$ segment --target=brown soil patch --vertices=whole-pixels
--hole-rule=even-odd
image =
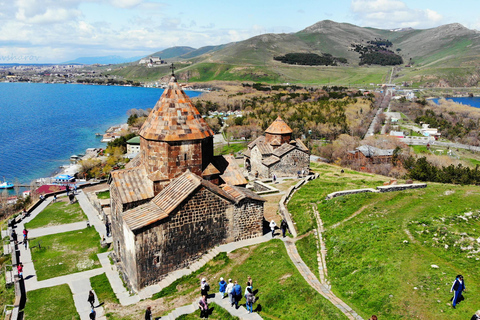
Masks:
[[[292,274],[288,273],[284,275],[279,279],[279,283],[282,284],[286,281],[285,280],[292,276]]]

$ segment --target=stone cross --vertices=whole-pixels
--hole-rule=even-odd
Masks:
[[[172,69],[172,74],[170,75],[174,76],[174,70],[175,68],[173,62],[170,67],[171,71]]]

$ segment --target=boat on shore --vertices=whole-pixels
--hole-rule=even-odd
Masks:
[[[0,189],[9,189],[14,188],[14,184],[7,181],[2,182],[4,183],[0,183]]]

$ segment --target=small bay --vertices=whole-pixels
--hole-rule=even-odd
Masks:
[[[0,83],[0,180],[15,181],[15,179],[24,184],[28,184],[36,178],[49,176],[58,170],[59,166],[69,163],[69,157],[74,154],[83,154],[86,148],[93,147],[106,147],[105,143],[100,142],[101,138],[94,135],[98,132],[103,134],[107,128],[113,125],[127,122],[127,110],[134,108],[139,109],[153,108],[163,92],[163,89],[134,87],[81,85],[64,84],[10,83]],[[201,92],[187,91],[190,97],[199,96]]]
[[[450,100],[456,103],[460,103],[462,104],[471,106],[476,108],[480,108],[480,97],[451,97],[447,98],[446,99],[446,100]],[[435,99],[431,99],[431,101],[436,102],[434,103],[438,104],[439,98],[433,98]]]

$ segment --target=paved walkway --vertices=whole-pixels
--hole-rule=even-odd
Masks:
[[[90,290],[92,290],[89,279],[93,276],[106,272],[103,267],[95,269],[40,281],[38,281],[31,254],[30,247],[36,245],[35,238],[46,235],[54,234],[83,229],[87,227],[86,221],[75,223],[29,230],[29,238],[32,239],[28,244],[28,249],[19,244],[20,256],[20,260],[24,265],[25,288],[27,292],[43,288],[51,287],[63,284],[68,284],[72,292],[74,303],[81,320],[88,320],[91,307],[87,299]],[[49,197],[40,205],[30,213],[30,216],[22,220],[17,226],[17,232],[20,236],[25,224],[33,219],[51,203],[53,197]],[[102,224],[92,206],[91,209],[79,200],[87,197],[81,193],[76,195],[82,208],[90,221],[99,220],[94,225],[98,232],[101,228]],[[95,309],[97,315],[96,319],[101,320],[106,320],[104,313],[103,307],[98,306],[98,299],[96,298],[97,305]]]
[[[111,285],[114,292],[122,305],[133,305],[143,299],[147,299],[181,277],[192,273],[198,270],[220,252],[229,252],[247,246],[263,243],[271,239],[271,234],[269,233],[261,237],[220,245],[211,250],[198,261],[187,268],[171,272],[165,279],[154,285],[144,288],[137,294],[130,294],[124,286],[116,266],[111,264],[108,253],[97,254],[101,264],[100,268],[44,280],[38,281],[31,255],[30,248],[26,249],[20,245],[21,260],[24,265],[25,288],[27,292],[38,289],[64,284],[68,284],[72,292],[75,306],[82,320],[87,320],[91,309],[87,300],[88,292],[92,290],[89,279],[93,276],[105,273]],[[295,246],[296,239],[288,239],[284,241],[288,254],[301,274],[314,289],[331,302],[351,319],[363,319],[332,293],[326,281],[326,264],[319,265],[322,284],[301,259]],[[102,237],[106,234],[104,223],[100,219],[95,209],[89,201],[86,195],[82,192],[76,196],[90,223]],[[86,222],[79,222],[70,224],[36,229],[32,229],[29,234],[30,238],[82,229],[87,226]],[[262,318],[256,313],[249,314],[243,306],[236,310],[229,305],[228,299],[221,299],[217,294],[212,300],[233,315],[243,319],[254,320]],[[193,304],[180,307],[161,319],[174,319],[180,315],[195,312],[197,308],[197,300]],[[21,231],[25,223],[34,219],[51,201],[50,197],[33,211],[30,216],[17,225],[17,230]],[[95,308],[98,320],[105,320],[103,307],[98,306]],[[324,261],[326,250],[321,243],[321,255]],[[317,235],[321,238],[322,224],[317,221],[319,228]],[[31,245],[36,244],[33,239]],[[319,219],[319,213],[315,211]]]

